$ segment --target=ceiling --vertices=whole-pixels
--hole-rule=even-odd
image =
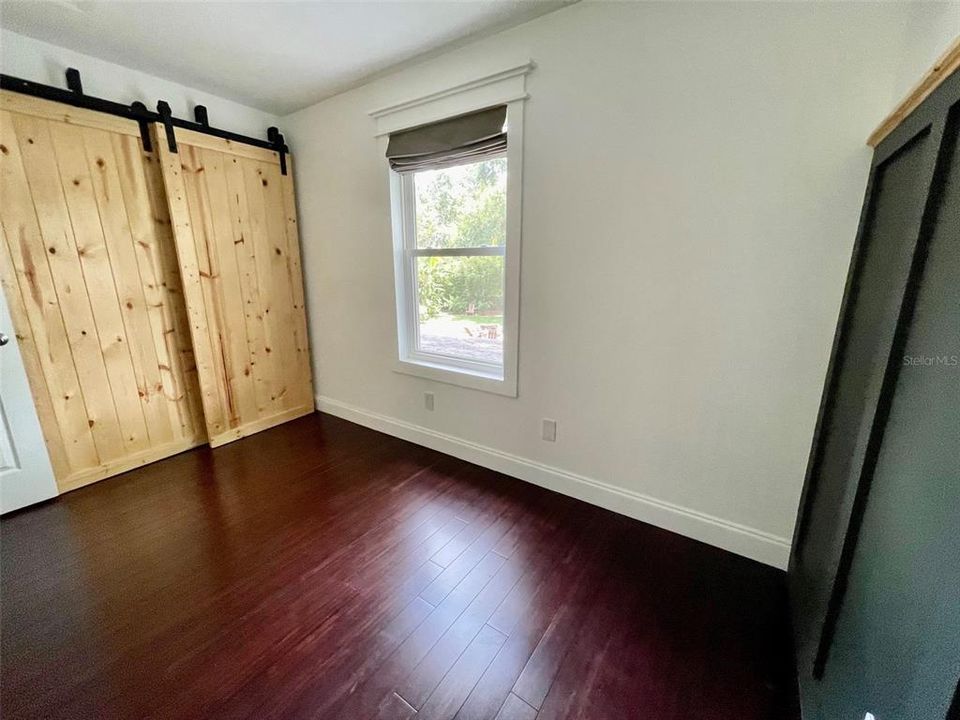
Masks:
[[[122,2],[74,0],[4,0],[0,5],[0,24],[8,30],[135,69],[237,101],[282,116],[361,83],[365,79],[415,57],[469,37],[515,25],[569,4],[569,0],[508,0],[301,2]]]

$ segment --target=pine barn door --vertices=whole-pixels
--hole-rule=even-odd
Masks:
[[[182,129],[175,129],[177,149],[171,152],[161,126],[154,126],[169,206],[197,365],[207,432],[213,447],[312,412],[314,406],[292,172],[282,175],[277,152]]]
[[[143,149],[137,122],[5,91],[0,96],[0,275],[59,489],[66,491],[203,443],[206,435],[159,162]]]

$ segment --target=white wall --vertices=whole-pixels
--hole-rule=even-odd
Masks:
[[[580,3],[330,99],[283,119],[295,156],[314,360],[322,408],[762,560],[784,567],[870,159],[864,139],[891,107],[905,29],[918,11],[903,4],[790,4]],[[533,58],[526,114],[519,399],[510,399],[393,373],[395,323],[387,169],[367,111]],[[543,416],[560,421],[556,445],[538,439]],[[424,390],[436,392],[436,411],[423,410]]]
[[[899,102],[925,74],[953,41],[960,35],[960,1],[954,0],[950,2],[924,3],[917,3],[907,25],[902,49],[900,55],[900,64],[893,90],[894,102]]]
[[[200,103],[207,107],[211,125],[243,134],[265,138],[267,128],[278,123],[277,116],[167,80],[43,42],[0,28],[0,68],[4,73],[25,79],[65,88],[65,70],[72,66],[80,71],[85,93],[126,104],[139,100],[152,110],[156,109],[157,100],[165,100],[170,103],[174,116],[193,120],[193,107]]]

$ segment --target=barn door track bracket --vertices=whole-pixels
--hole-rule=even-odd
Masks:
[[[275,128],[269,128],[266,139],[256,138],[210,126],[206,107],[198,104],[194,109],[194,120],[187,120],[173,116],[168,103],[160,100],[157,112],[150,111],[143,102],[134,102],[129,105],[89,95],[84,93],[79,69],[71,68],[66,70],[66,88],[47,85],[5,74],[0,74],[0,89],[61,103],[71,106],[122,117],[138,123],[144,150],[153,151],[148,126],[153,123],[163,123],[171,152],[176,152],[175,127],[277,152],[279,156],[282,174],[287,174],[286,155],[289,151],[280,132]]]

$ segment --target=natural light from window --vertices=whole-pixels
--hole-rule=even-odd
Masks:
[[[504,258],[506,241],[507,158],[496,157],[478,162],[440,169],[419,172],[414,174],[416,242],[416,301],[418,310],[416,348],[421,353],[503,367]]]

